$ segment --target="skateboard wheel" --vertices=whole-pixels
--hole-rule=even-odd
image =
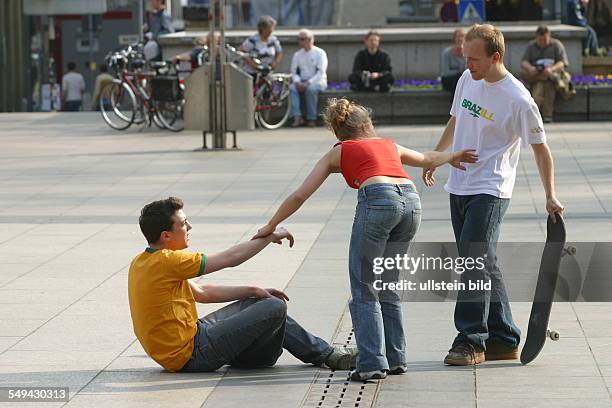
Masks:
[[[559,332],[552,330],[548,330],[548,332],[547,333],[549,338],[554,341],[558,341],[560,339],[560,335]]]
[[[576,247],[572,246],[567,246],[569,247],[565,248],[565,252],[569,255],[575,255],[577,251]]]

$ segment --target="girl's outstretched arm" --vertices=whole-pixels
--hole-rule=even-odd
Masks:
[[[337,146],[324,155],[316,164],[310,173],[299,188],[288,197],[284,201],[270,220],[266,225],[259,229],[256,235],[252,239],[264,237],[275,231],[277,225],[286,219],[298,210],[307,199],[315,192],[331,173],[339,172],[340,154],[340,146]]]
[[[453,166],[465,171],[465,167],[461,165],[461,162],[474,163],[478,161],[478,155],[476,154],[474,149],[467,149],[456,152],[445,152],[431,151],[422,153],[406,148],[400,145],[396,145],[401,159],[402,163],[408,165],[415,167],[430,168],[434,168],[449,162]]]

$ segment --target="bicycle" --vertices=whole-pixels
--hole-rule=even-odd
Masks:
[[[268,129],[277,129],[283,126],[287,121],[289,117],[291,108],[290,88],[290,82],[291,74],[285,73],[274,73],[270,66],[262,64],[261,60],[250,55],[250,54],[237,50],[233,47],[227,46],[228,50],[232,53],[237,55],[240,59],[251,58],[256,64],[255,68],[257,72],[254,80],[253,95],[256,103],[255,114],[255,120],[259,126]]]
[[[168,69],[168,64],[164,62],[153,62],[149,64],[155,71],[145,71],[146,61],[140,58],[142,55],[138,46],[129,46],[127,49],[113,52],[106,57],[107,63],[117,74],[117,78],[102,89],[100,100],[100,110],[103,118],[110,127],[117,130],[125,130],[133,124],[143,124],[149,127],[153,123],[161,129],[166,129],[177,132],[183,130],[183,113],[184,109],[183,92],[176,76],[161,77],[162,71]]]

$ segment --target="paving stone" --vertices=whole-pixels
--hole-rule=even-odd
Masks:
[[[303,364],[288,353],[283,353],[276,368],[248,371],[225,367],[215,373],[169,374],[148,357],[132,333],[127,296],[127,272],[131,259],[146,246],[136,222],[142,205],[170,194],[183,197],[193,225],[192,248],[209,254],[251,237],[335,141],[331,133],[320,129],[239,132],[240,152],[193,152],[202,143],[198,131],[170,135],[156,130],[112,132],[102,124],[98,114],[0,114],[0,142],[3,148],[0,176],[2,182],[0,220],[4,238],[0,240],[0,384],[70,384],[72,406],[164,406],[269,407],[272,396],[275,407],[332,406],[429,407],[575,407],[612,407],[612,319],[612,303],[555,303],[550,324],[561,331],[561,341],[547,342],[539,358],[526,367],[515,361],[485,363],[476,367],[448,367],[441,363],[456,333],[453,323],[454,302],[403,303],[409,373],[370,384],[363,395],[361,383],[346,382],[347,371],[336,372],[331,383],[324,382],[331,371]],[[206,276],[202,281],[229,284],[255,284],[285,288],[290,296],[289,313],[312,332],[333,343],[345,344],[352,327],[349,313],[348,246],[357,192],[346,187],[340,175],[334,175],[286,224],[296,236],[296,247],[271,247],[241,267]],[[567,207],[568,236],[574,241],[612,241],[612,190],[609,186],[609,148],[612,126],[609,122],[549,124],[547,132],[556,163],[558,196]],[[542,243],[545,238],[545,199],[532,153],[523,149],[513,198],[502,228],[501,241]],[[432,188],[423,187],[419,169],[408,169],[421,193],[424,217],[416,238],[420,242],[452,242],[454,238],[449,218],[448,196],[443,187],[449,172],[447,166],[436,173],[439,182]],[[378,132],[416,150],[429,150],[438,142],[441,126],[385,126]],[[525,337],[530,302],[512,302],[512,311]],[[327,389],[329,397],[319,406],[320,399],[307,392]],[[220,306],[197,305],[201,316]],[[502,269],[508,280],[522,271]],[[334,401],[346,389],[342,402]]]

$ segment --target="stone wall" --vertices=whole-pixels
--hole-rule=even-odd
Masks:
[[[437,78],[440,72],[440,58],[442,50],[450,44],[453,31],[459,26],[452,24],[397,28],[382,28],[378,30],[382,35],[382,47],[391,55],[394,74],[398,78]],[[345,81],[352,68],[354,56],[363,46],[362,39],[368,28],[335,29],[313,29],[316,45],[326,50],[329,60],[328,75],[329,81]],[[520,69],[521,58],[527,43],[534,38],[536,24],[529,25],[507,25],[499,27],[505,35],[506,45],[505,64],[511,71],[517,73]],[[582,47],[581,42],[586,32],[583,28],[558,24],[550,26],[554,36],[565,44],[570,65],[569,72],[582,73]],[[163,47],[164,59],[170,59],[175,55],[191,48],[195,37],[207,35],[205,32],[181,32],[162,36],[160,42]],[[275,33],[281,41],[285,52],[279,71],[288,71],[290,67],[291,57],[297,48],[297,29],[279,29]],[[227,42],[233,45],[238,45],[253,32],[252,31],[238,30],[228,30],[226,34]]]

